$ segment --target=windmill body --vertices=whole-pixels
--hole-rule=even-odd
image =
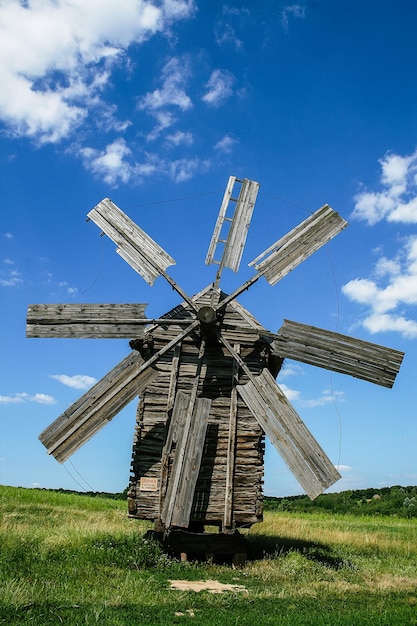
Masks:
[[[60,463],[66,460],[135,397],[139,396],[128,499],[129,516],[154,521],[156,527],[166,533],[175,529],[204,529],[204,525],[216,525],[223,534],[262,520],[262,501],[264,434],[269,438],[311,499],[316,497],[341,477],[274,380],[286,357],[391,387],[402,363],[402,352],[315,327],[285,320],[279,332],[269,332],[235,299],[263,276],[273,286],[348,225],[328,204],[323,206],[252,261],[256,273],[229,296],[219,289],[223,269],[238,271],[259,186],[255,181],[229,178],[205,263],[218,265],[214,282],[192,298],[168,275],[167,268],[176,261],[108,199],[101,201],[88,215],[117,246],[116,252],[151,285],[158,276],[163,276],[182,299],[177,307],[155,320],[145,318],[145,304],[48,304],[28,306],[27,331],[28,337],[128,338],[133,351],[42,432],[39,439]]]
[[[129,491],[129,516],[157,520],[159,527],[180,527],[216,525],[223,531],[249,525],[262,520],[262,501],[264,432],[237,391],[237,384],[245,384],[248,379],[224,346],[214,337],[206,342],[203,361],[199,372],[199,353],[202,341],[200,331],[196,330],[157,362],[157,375],[144,391],[138,404],[137,421],[133,450],[131,483]],[[233,345],[253,375],[258,376],[265,367],[276,376],[282,362],[281,358],[273,356],[269,343],[262,337],[266,330],[242,307],[235,301],[227,306],[222,319],[224,337]],[[157,351],[182,330],[180,326],[160,324],[149,330],[139,348],[145,357],[150,344],[153,351]],[[196,423],[185,431],[187,405],[196,392],[196,406],[200,406],[200,414]],[[212,289],[206,289],[193,300],[200,307],[208,306],[212,300]],[[190,317],[190,308],[185,304],[169,313],[170,319]],[[180,468],[179,451],[185,451]],[[174,491],[176,476],[178,476],[178,488]],[[224,296],[218,291],[217,298]]]

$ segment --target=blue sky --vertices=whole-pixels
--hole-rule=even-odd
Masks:
[[[238,299],[267,328],[276,332],[285,318],[334,330],[401,350],[407,354],[392,390],[288,360],[278,380],[300,415],[343,475],[333,490],[417,484],[415,387],[417,350],[417,48],[417,4],[411,0],[393,1],[326,0],[302,3],[169,0],[142,2],[138,0],[4,0],[0,7],[0,127],[1,157],[0,295],[1,299],[0,482],[11,485],[118,491],[127,487],[136,406],[134,401],[63,466],[47,455],[37,435],[130,350],[125,340],[26,339],[25,313],[29,303],[88,302],[148,302],[147,316],[158,317],[180,301],[162,277],[151,288],[116,254],[113,245],[85,215],[103,197],[109,197],[177,260],[170,273],[190,295],[212,282],[216,270],[203,264],[228,176],[257,180],[261,185],[239,274],[224,271],[221,286],[229,292],[253,274],[247,262],[326,202],[350,222],[348,228],[272,288],[263,278]],[[266,448],[265,493],[278,496],[302,493],[299,486],[274,449]]]

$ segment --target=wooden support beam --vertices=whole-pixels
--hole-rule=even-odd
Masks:
[[[225,506],[223,524],[223,532],[230,532],[234,530],[233,515],[233,505],[234,479],[236,459],[237,427],[237,414],[238,400],[236,387],[238,379],[238,374],[239,366],[235,359],[233,362],[233,370],[232,374],[233,380],[230,401],[229,428],[227,454],[226,482],[225,495]],[[240,349],[239,344],[234,344],[235,353],[239,353]]]

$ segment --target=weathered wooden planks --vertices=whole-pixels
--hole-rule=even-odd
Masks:
[[[392,387],[402,362],[404,353],[399,351],[338,333],[284,319],[284,323],[278,332],[272,344],[273,353],[282,358],[289,358],[316,366],[356,377],[386,387]]]
[[[207,399],[211,401],[204,441],[201,445],[202,457],[189,512],[189,523],[214,524],[223,529],[252,524],[262,520],[262,500],[264,437],[260,427],[241,398],[237,397],[231,401],[231,396],[235,394],[233,376],[237,375],[234,361],[221,345],[207,346],[201,364],[199,354],[200,336],[190,334],[177,348],[158,361],[158,375],[142,393],[139,406],[132,460],[132,476],[129,494],[129,515],[157,521],[168,502],[174,502],[168,491],[176,472],[173,468],[178,450],[178,425],[171,411],[173,397],[181,393],[190,396],[197,379],[197,401]],[[265,356],[253,346],[260,339],[253,326],[261,333],[262,328],[250,314],[243,315],[241,305],[226,307],[225,320],[229,325],[238,322],[243,328],[253,329],[243,340],[240,352],[255,374],[266,364]],[[159,326],[147,331],[154,343],[154,350],[158,350],[176,328],[163,329]],[[141,486],[141,478],[152,479],[158,488],[158,492],[146,491]],[[196,300],[201,307],[211,300],[210,290],[204,290]],[[177,309],[177,314],[183,315],[186,311]],[[183,520],[176,518],[182,524],[188,518],[184,515]],[[199,362],[202,367],[198,376]],[[180,504],[181,497],[176,500]]]
[[[122,361],[72,405],[47,428],[38,437],[47,449],[48,453],[53,455],[59,462],[63,462],[109,421],[145,387],[156,376],[157,372],[150,368],[146,370],[140,369],[144,362],[138,353],[133,352]]]
[[[306,427],[277,384],[266,368],[261,374],[244,385],[238,385],[237,390],[259,423],[271,442],[278,451],[311,499],[315,498],[339,479],[340,475],[330,460]]]
[[[154,280],[171,265],[175,264],[175,260],[125,214],[109,199],[105,198],[88,213],[88,218],[95,222],[112,240],[118,246],[116,250],[125,261],[135,269],[149,284],[153,285]]]
[[[274,285],[309,256],[315,252],[347,226],[347,222],[336,212],[326,204],[283,237],[276,242],[250,263],[270,284]]]
[[[136,352],[132,352],[61,415],[38,437],[50,453],[60,462],[64,461],[95,434],[106,423],[112,419],[127,404],[146,387],[155,375],[151,367],[162,356],[196,328],[199,322],[193,322],[184,330],[146,361]]]
[[[192,397],[180,391],[177,394],[172,417],[176,427],[175,442],[177,448],[161,518],[167,529],[171,526],[185,528],[189,526],[195,488],[199,474],[207,428],[208,418],[211,404],[211,400],[207,398],[197,398],[192,408],[191,403]],[[187,419],[189,413],[191,419]]]
[[[142,336],[145,328],[144,324],[146,304],[32,304],[28,306],[26,333],[28,337],[90,338],[129,338]]]
[[[223,242],[224,246],[221,261],[216,261],[223,267],[227,267],[237,272],[240,264],[254,207],[259,189],[259,183],[246,179],[240,181],[242,185],[237,199],[232,198],[233,188],[237,179],[232,176],[229,179],[209,247],[206,259],[206,264],[217,263],[214,259],[215,252],[218,244]],[[227,209],[232,201],[236,202],[232,217],[227,217]],[[227,234],[224,231],[223,227],[226,222],[229,226]]]

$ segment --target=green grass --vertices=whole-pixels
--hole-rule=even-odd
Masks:
[[[181,562],[169,559],[154,542],[142,540],[150,524],[126,519],[126,502],[110,499],[0,486],[1,510],[0,623],[39,626],[63,624],[73,626],[96,624],[111,626],[190,624],[198,626],[236,625],[325,626],[392,626],[417,625],[417,520],[405,518],[335,515],[328,512],[310,513],[268,512],[263,523],[255,526],[247,533],[249,560],[244,568],[237,570],[224,566]],[[200,580],[212,579],[244,586],[248,593],[236,591],[216,595],[208,592],[174,591],[169,589],[169,579]]]

